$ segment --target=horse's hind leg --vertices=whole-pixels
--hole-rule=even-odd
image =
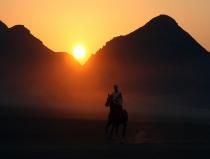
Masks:
[[[125,122],[124,121],[123,126],[122,138],[125,138],[127,126],[127,122]]]
[[[109,136],[109,139],[112,139],[113,133],[115,126],[113,123],[111,129]]]
[[[117,137],[118,135],[119,125],[118,123],[115,127],[115,133]]]

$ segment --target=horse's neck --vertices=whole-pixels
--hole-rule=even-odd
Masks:
[[[109,103],[110,111],[113,110],[114,105],[112,96],[110,96]]]

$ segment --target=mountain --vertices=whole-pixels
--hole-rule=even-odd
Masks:
[[[92,56],[86,64],[82,66],[66,53],[55,52],[46,47],[41,41],[32,35],[30,31],[24,25],[16,25],[10,28],[0,21],[0,106],[6,106],[27,107],[27,112],[40,112],[39,107],[43,110],[44,114],[49,113],[60,113],[62,116],[86,118],[105,118],[106,113],[104,103],[108,92],[110,92],[113,84],[118,84],[120,87],[124,96],[124,107],[129,111],[129,119],[142,119],[151,116],[177,117],[176,119],[183,117],[194,117],[207,118],[210,114],[210,70],[210,53],[205,49],[188,33],[182,29],[174,19],[166,15],[161,15],[154,18],[140,28],[127,35],[116,37],[109,41],[99,50]],[[28,111],[29,106],[34,106],[32,111]],[[6,107],[5,112],[12,110]]]
[[[7,25],[2,22],[1,20],[0,23],[0,33],[6,31],[8,29]]]
[[[88,78],[94,79],[92,83],[99,89],[105,90],[112,87],[113,84],[119,84],[126,97],[126,107],[132,111],[141,112],[147,111],[155,113],[164,111],[166,114],[175,113],[177,114],[190,112],[193,113],[199,109],[204,109],[209,108],[210,102],[209,98],[210,92],[210,53],[200,45],[192,36],[182,29],[174,19],[166,15],[160,15],[151,20],[142,27],[125,36],[115,37],[102,48],[88,61],[84,67],[86,68]]]
[[[71,97],[69,93],[72,88],[73,84],[71,81],[78,75],[76,75],[81,67],[79,63],[76,61],[67,53],[55,52],[46,47],[40,40],[33,36],[29,30],[25,26],[21,25],[16,25],[10,28],[9,28],[2,22],[0,22],[0,89],[0,105],[22,105],[26,106],[31,105],[49,105],[64,102],[68,95]]]

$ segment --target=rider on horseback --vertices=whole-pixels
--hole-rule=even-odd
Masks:
[[[108,117],[108,121],[106,125],[105,130],[106,134],[108,134],[109,130],[109,128],[112,124],[112,127],[109,136],[110,140],[112,137],[112,135],[114,128],[117,135],[118,131],[118,129],[119,125],[123,125],[122,139],[123,137],[124,139],[126,130],[128,119],[128,115],[127,111],[123,109],[123,99],[122,94],[119,90],[117,85],[115,85],[113,86],[114,90],[113,92],[110,96],[110,94],[108,94],[106,104],[105,102],[105,106],[110,108],[110,111]]]
[[[114,90],[112,94],[113,100],[113,101],[117,108],[120,108],[118,109],[122,110],[123,100],[122,94],[119,90],[118,86],[116,85],[113,86]]]

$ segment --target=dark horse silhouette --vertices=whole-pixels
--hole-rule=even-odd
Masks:
[[[122,136],[120,137],[124,138],[125,136],[127,126],[128,118],[128,114],[126,110],[121,108],[121,106],[116,105],[113,101],[113,96],[108,94],[107,100],[105,104],[106,107],[110,107],[110,111],[108,117],[108,121],[106,125],[105,130],[106,134],[110,135],[109,136],[109,139],[112,139],[112,137],[114,129],[115,129],[116,136],[117,134],[118,136],[118,129],[121,124],[123,125],[123,127]],[[112,126],[111,129],[110,134],[109,131],[109,127]]]

